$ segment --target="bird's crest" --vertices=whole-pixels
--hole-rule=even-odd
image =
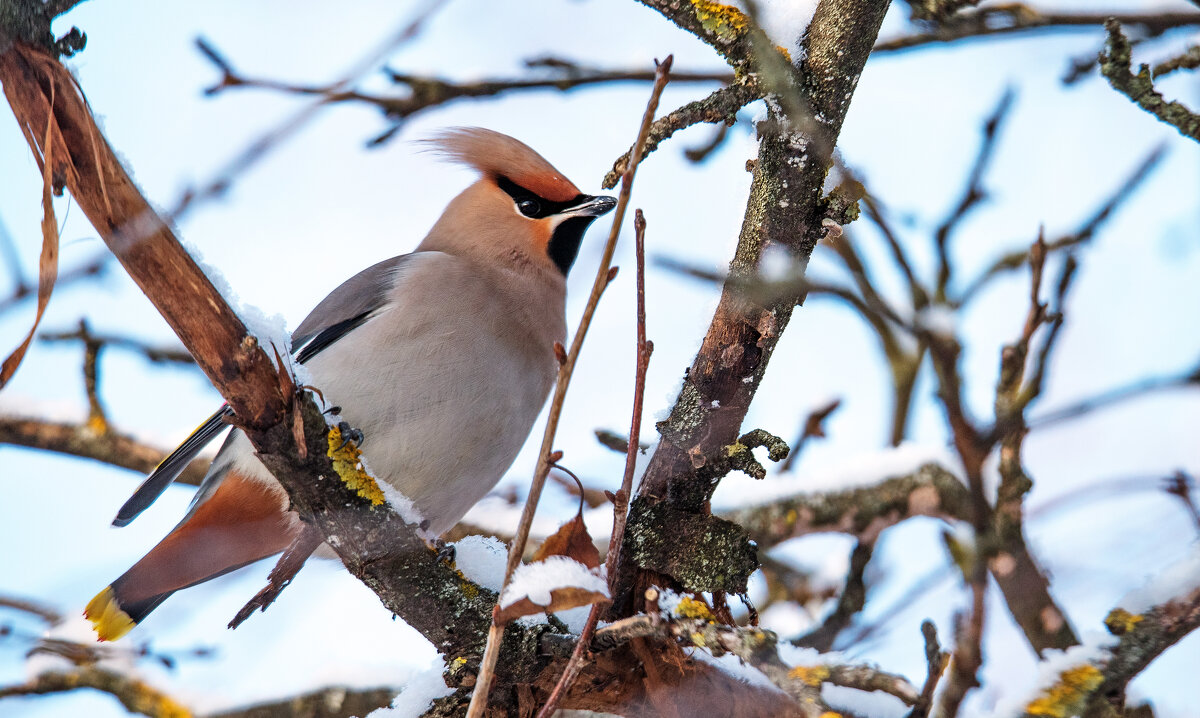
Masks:
[[[523,143],[509,136],[488,129],[466,127],[449,129],[427,140],[435,150],[453,160],[472,167],[494,180],[503,177],[550,201],[563,202],[579,197],[581,192],[543,157]]]

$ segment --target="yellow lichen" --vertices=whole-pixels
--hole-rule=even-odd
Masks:
[[[744,30],[749,24],[747,17],[737,8],[708,0],[691,0],[697,18],[705,30],[721,36],[733,36]]]
[[[1089,663],[1062,671],[1056,683],[1042,692],[1040,696],[1026,707],[1026,714],[1037,716],[1048,716],[1054,718],[1066,718],[1080,713],[1086,706],[1087,701],[1092,692],[1103,682],[1103,675],[1099,669]]]
[[[788,49],[782,46],[776,46],[776,49],[790,64],[792,60],[790,52]]]
[[[826,711],[819,716],[819,718],[843,718],[842,714],[832,711]]]
[[[680,600],[678,605],[675,610],[676,615],[684,618],[699,619],[707,621],[715,621],[715,618],[706,604],[689,596],[684,596]]]
[[[448,669],[448,673],[455,674],[463,669],[467,664],[467,659],[464,657],[455,657],[450,663]]]
[[[798,666],[792,669],[788,674],[789,678],[797,679],[810,686],[817,687],[831,675],[828,667],[821,665],[815,666]]]
[[[704,636],[698,632],[694,632],[690,634],[690,638],[693,644],[698,647],[705,647],[706,643]]]
[[[795,524],[799,517],[798,512],[794,509],[789,509],[787,513],[785,518],[787,525],[791,526]]]
[[[1120,608],[1112,610],[1105,619],[1104,622],[1109,631],[1115,635],[1123,635],[1132,630],[1137,624],[1143,620],[1143,616],[1135,614]]]
[[[363,470],[361,460],[361,452],[352,441],[344,441],[340,429],[336,427],[331,427],[328,434],[328,444],[327,455],[331,460],[335,471],[346,485],[373,505],[382,505],[385,501],[385,497],[374,479]]]

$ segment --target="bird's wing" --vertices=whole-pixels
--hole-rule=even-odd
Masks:
[[[317,305],[293,332],[293,351],[297,361],[304,363],[368,320],[386,306],[390,291],[394,285],[398,269],[417,254],[413,253],[395,257],[380,262],[360,272],[339,286]]]
[[[362,271],[339,286],[315,307],[293,333],[293,344],[296,361],[304,363],[368,320],[385,306],[398,268],[415,255],[407,254],[382,261]],[[205,446],[229,426],[226,418],[234,415],[228,405],[224,405],[199,427],[177,448],[159,464],[121,508],[113,522],[113,526],[125,526],[153,503]],[[227,462],[221,462],[219,454],[202,483],[193,502],[193,508],[216,490],[228,469]]]
[[[126,526],[157,499],[209,442],[230,426],[226,420],[234,414],[231,408],[225,404],[189,435],[185,441],[165,458],[147,477],[120,509],[112,523],[115,526]]]

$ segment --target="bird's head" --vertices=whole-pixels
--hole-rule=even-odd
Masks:
[[[539,154],[516,139],[494,131],[478,128],[458,128],[444,132],[429,141],[436,150],[453,160],[475,168],[483,176],[449,204],[421,248],[493,256],[500,254],[521,262],[527,261],[553,267],[565,277],[576,257],[585,231],[595,218],[610,211],[616,204],[612,197],[585,195]]]

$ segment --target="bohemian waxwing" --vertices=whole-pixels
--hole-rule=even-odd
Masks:
[[[342,407],[341,418],[363,433],[372,471],[414,502],[435,535],[445,532],[491,489],[515,459],[551,389],[558,369],[553,344],[565,340],[565,280],[589,223],[616,205],[611,197],[585,195],[534,150],[510,137],[477,127],[450,130],[430,141],[441,154],[477,169],[483,176],[454,199],[414,252],[380,262],[349,279],[318,304],[293,333],[294,358],[306,367],[327,404]],[[124,635],[172,593],[285,550],[301,527],[284,491],[257,458],[246,436],[235,428],[221,447],[183,520],[158,545],[89,603],[85,612],[103,641]],[[154,501],[206,444],[228,427],[224,406],[157,467],[118,513],[113,525],[124,526]]]

